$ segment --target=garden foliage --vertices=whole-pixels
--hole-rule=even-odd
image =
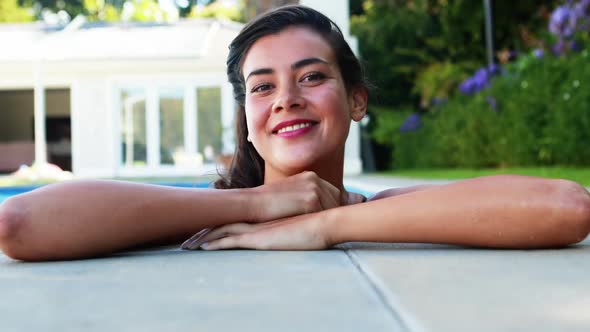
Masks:
[[[390,0],[364,0],[362,14],[351,17],[351,32],[358,37],[361,57],[366,60],[368,75],[371,80],[378,88],[372,96],[372,102],[379,105],[397,108],[406,105],[428,105],[430,96],[445,97],[472,71],[476,69],[486,57],[484,19],[483,6],[481,1],[465,0],[443,1],[437,0],[418,0],[412,1]],[[557,0],[520,0],[518,1],[492,1],[494,20],[494,43],[497,49],[523,49],[540,37],[535,33],[540,27],[545,25],[544,12]]]
[[[21,22],[27,22],[33,20],[33,15],[32,10],[25,8],[20,6],[17,0],[0,0],[0,23]]]
[[[394,168],[467,167],[497,167],[543,165],[590,165],[590,52],[588,32],[590,0],[567,2],[552,12],[545,28],[547,34],[539,48],[520,53],[515,60],[502,66],[484,67],[475,71],[449,92],[448,100],[437,98],[431,100],[429,108],[425,110],[418,107],[397,107],[394,112],[381,108],[375,108],[373,113],[377,120],[373,135],[378,142],[392,146],[392,159]],[[445,75],[452,77],[444,66],[452,68],[452,64],[442,64],[438,70]],[[429,92],[428,98],[437,97],[435,93]]]

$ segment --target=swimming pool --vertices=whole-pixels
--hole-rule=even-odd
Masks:
[[[42,186],[21,186],[17,187],[12,187],[0,188],[0,203],[12,196],[24,193],[38,188]],[[210,183],[204,182],[199,183],[151,183],[153,184],[169,186],[177,187],[190,188],[208,188]],[[374,193],[347,186],[345,187],[349,191],[361,194],[367,197],[371,197]]]
[[[8,198],[12,196],[16,195],[33,190],[41,186],[20,186],[18,187],[12,187],[0,188],[0,203],[1,203]]]
[[[42,184],[37,186],[24,186],[10,187],[0,188],[0,203],[12,196],[13,196],[34,190],[35,189],[42,187]],[[210,183],[204,182],[200,183],[150,183],[152,184],[168,186],[188,188],[208,188]]]

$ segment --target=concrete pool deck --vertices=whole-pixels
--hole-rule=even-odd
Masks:
[[[488,250],[429,244],[385,244],[351,243],[327,251],[281,252],[237,250],[212,252],[179,250],[176,246],[121,253],[107,257],[87,260],[39,263],[14,262],[0,253],[0,331],[287,331],[590,331],[590,237],[580,244],[561,250]],[[373,177],[361,177],[347,180],[348,186],[374,192],[380,188],[412,185],[413,180]]]

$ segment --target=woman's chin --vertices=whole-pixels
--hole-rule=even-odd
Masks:
[[[276,168],[283,170],[284,173],[297,174],[306,171],[313,170],[313,167],[316,163],[317,159],[312,156],[292,156],[283,156],[283,158],[275,159]]]

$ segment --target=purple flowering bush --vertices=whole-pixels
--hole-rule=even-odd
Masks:
[[[549,30],[555,40],[551,48],[552,52],[556,55],[563,55],[570,51],[579,51],[583,48],[580,41],[575,39],[586,39],[582,42],[588,42],[587,33],[590,28],[590,0],[579,0],[574,2],[570,0],[555,9],[551,14],[549,22]]]
[[[451,98],[435,112],[426,113],[420,117],[420,126],[416,129],[396,133],[393,137],[395,146],[393,154],[394,166],[398,168],[465,167],[479,168],[516,166],[553,165],[587,166],[590,162],[590,91],[590,47],[578,53],[567,57],[556,57],[536,58],[532,55],[533,62],[520,71],[514,66],[506,68],[506,74],[495,78],[484,91],[471,95],[460,93]],[[414,123],[400,120],[398,128]],[[411,111],[407,111],[404,116],[410,116]]]
[[[571,37],[574,33],[576,29],[576,24],[577,16],[575,12],[572,7],[568,5],[564,5],[557,8],[551,15],[549,26],[549,31],[553,34],[561,38],[567,38]]]
[[[417,129],[421,127],[421,117],[419,113],[412,113],[411,115],[406,118],[399,128],[400,132],[416,131]]]
[[[496,76],[501,74],[502,70],[501,66],[494,63],[493,65],[486,67],[478,69],[473,76],[463,81],[459,87],[459,91],[467,95],[472,95],[481,91],[489,86],[492,78]]]
[[[393,152],[393,166],[398,168],[465,167],[492,167],[549,165],[590,166],[590,49],[587,23],[590,19],[590,0],[568,1],[551,14],[548,29],[553,37],[552,51],[546,51],[541,47],[519,56],[518,60],[501,67],[481,68],[459,85],[455,93],[444,102],[418,116],[411,108],[396,115],[395,125],[380,131],[377,140],[382,143],[390,142],[395,148]]]

